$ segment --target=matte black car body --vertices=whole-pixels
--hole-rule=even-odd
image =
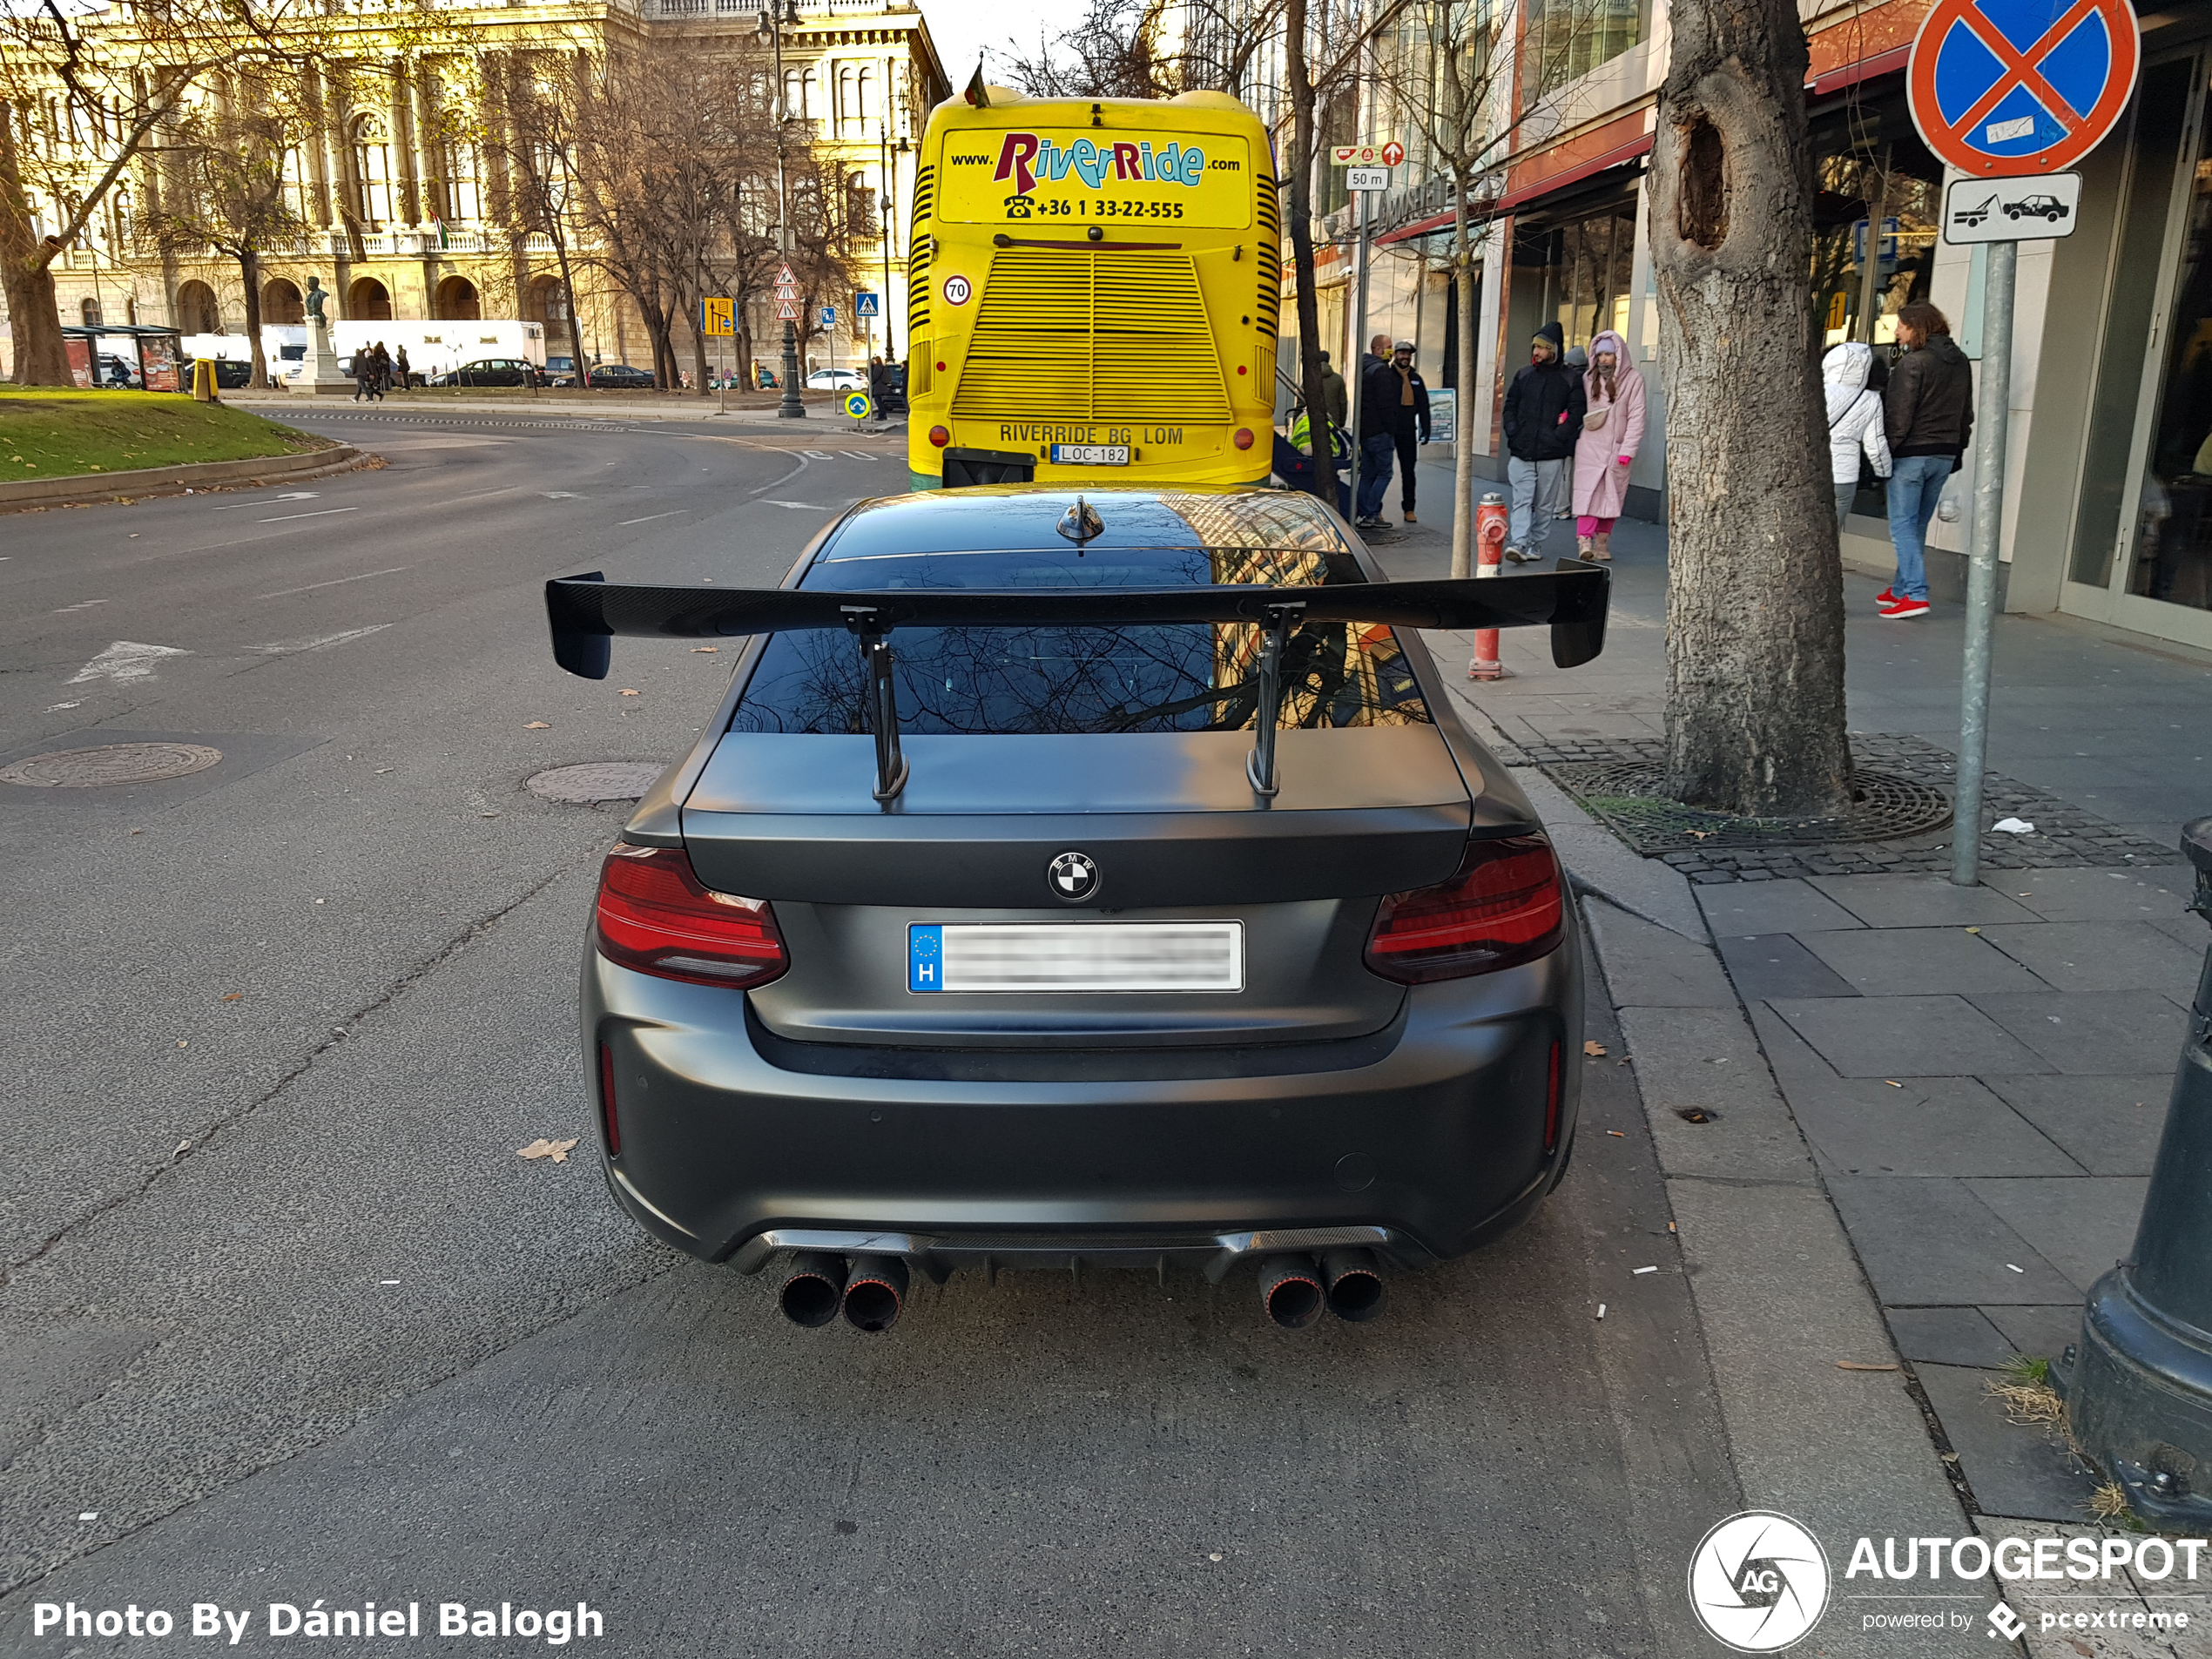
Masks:
[[[1279,731],[1279,795],[1257,800],[1244,771],[1251,732],[906,736],[910,781],[894,804],[872,799],[869,737],[732,730],[769,638],[748,640],[705,736],[638,804],[624,841],[685,850],[705,887],[769,901],[789,952],[789,971],[752,992],[639,974],[586,946],[581,1032],[589,1076],[612,1086],[620,1150],[602,1143],[611,1190],[636,1220],[678,1249],[755,1271],[780,1248],[905,1256],[933,1273],[965,1264],[1191,1261],[1217,1273],[1240,1257],[1366,1245],[1406,1265],[1464,1253],[1524,1220],[1565,1170],[1573,1143],[1581,1055],[1582,982],[1571,897],[1561,944],[1532,961],[1467,977],[1403,985],[1366,970],[1361,954],[1383,895],[1447,880],[1473,839],[1541,833],[1512,777],[1462,725],[1417,635],[1397,639],[1433,723]],[[1248,979],[1235,994],[907,994],[905,932],[911,922],[1070,921],[1238,918],[1245,928]],[[818,535],[784,585],[840,588],[839,569],[880,554],[1049,545],[1073,492],[1009,487],[863,502]],[[1271,491],[1107,490],[1085,492],[1112,537],[1189,517],[1298,516],[1372,583],[1383,578],[1356,537],[1318,502]],[[1047,887],[1048,867],[1072,849],[1096,863],[1099,890],[1072,908]]]

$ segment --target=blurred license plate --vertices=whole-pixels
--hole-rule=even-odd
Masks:
[[[909,926],[909,988],[911,992],[1105,992],[1240,991],[1244,986],[1242,924],[1234,921],[1213,922],[1029,924],[914,924]]]
[[[1055,443],[1051,446],[1051,461],[1054,464],[1070,465],[1103,465],[1125,466],[1130,463],[1130,446],[1124,444],[1073,444]]]

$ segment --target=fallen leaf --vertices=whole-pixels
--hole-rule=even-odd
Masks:
[[[570,1151],[579,1143],[577,1138],[557,1141],[550,1141],[541,1137],[524,1148],[518,1150],[518,1156],[527,1160],[548,1158],[557,1163],[565,1162]]]
[[[179,1049],[185,1049],[188,1047],[188,1040],[179,1040],[176,1046]]]
[[[1686,832],[1691,838],[1701,840],[1708,838],[1715,833],[1710,831],[1690,830]]]
[[[718,647],[706,646],[691,648],[693,654],[718,654]]]
[[[1964,929],[1968,934],[1980,934],[1981,929],[1978,927],[1968,927]]]
[[[224,995],[220,1000],[228,1002],[242,1000],[243,993],[236,991]]]
[[[543,730],[550,729],[550,724],[543,721],[532,721],[526,724],[524,730]]]
[[[1901,1368],[1896,1364],[1882,1364],[1845,1360],[1835,1361],[1838,1368],[1853,1371],[1871,1372],[1896,1372]]]
[[[1589,1040],[1585,1042],[1583,1053],[1588,1056],[1602,1056],[1608,1055],[1608,1049],[1601,1043],[1594,1040]]]
[[[637,697],[643,695],[639,691],[633,689],[622,689],[617,695],[624,697]]]
[[[2070,1639],[2071,1644],[2077,1654],[2082,1656],[2084,1659],[2095,1659],[2094,1649],[2077,1639]]]

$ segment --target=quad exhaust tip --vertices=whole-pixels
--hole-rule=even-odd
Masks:
[[[862,1332],[887,1332],[898,1319],[909,1284],[908,1268],[903,1258],[886,1256],[863,1256],[853,1258],[843,1296],[843,1311],[847,1322]]]
[[[806,1251],[794,1255],[780,1291],[779,1303],[786,1318],[803,1327],[818,1328],[831,1323],[837,1316],[846,1293],[848,1273],[846,1262],[840,1256]]]

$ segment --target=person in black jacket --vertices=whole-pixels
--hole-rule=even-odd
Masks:
[[[1517,372],[1503,400],[1502,428],[1507,448],[1511,509],[1506,556],[1517,563],[1534,562],[1567,489],[1585,408],[1582,377],[1563,363],[1563,330],[1556,320],[1543,323],[1531,342],[1531,361]]]
[[[1934,306],[1918,302],[1902,307],[1897,315],[1898,339],[1908,350],[1891,372],[1884,394],[1885,430],[1893,462],[1887,489],[1890,525],[1897,557],[1896,577],[1877,600],[1878,614],[1888,619],[1908,619],[1927,614],[1929,608],[1925,564],[1925,537],[1949,476],[1958,469],[1972,430],[1973,388],[1971,363],[1952,337],[1946,319]]]

